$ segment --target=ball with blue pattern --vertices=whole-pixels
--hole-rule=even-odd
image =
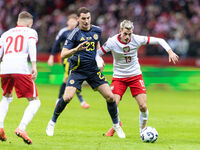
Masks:
[[[141,137],[142,141],[148,143],[154,143],[158,138],[158,133],[156,129],[152,127],[146,127],[146,128],[142,130]]]

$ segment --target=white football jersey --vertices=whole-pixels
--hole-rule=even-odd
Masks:
[[[31,62],[36,61],[36,44],[38,40],[38,36],[36,31],[33,29],[26,27],[20,26],[16,26],[18,27],[13,28],[2,34],[1,38],[0,39],[0,56],[2,57],[1,68],[1,74],[30,74],[30,70],[28,66],[28,61],[27,59],[29,55]]]
[[[131,35],[131,39],[129,43],[127,44],[124,43],[119,40],[119,36],[118,34],[108,39],[106,43],[101,47],[101,51],[104,53],[111,51],[114,59],[113,65],[113,77],[118,78],[125,78],[135,76],[141,74],[140,66],[138,60],[137,54],[138,48],[142,45],[148,44],[150,40],[150,37],[137,35],[133,34]],[[98,54],[102,55],[101,52]]]

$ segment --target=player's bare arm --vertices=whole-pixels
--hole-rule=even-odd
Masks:
[[[48,64],[49,66],[53,66],[54,62],[54,55],[50,55],[48,60]]]
[[[37,77],[37,66],[35,61],[33,61],[32,64],[32,78],[34,81]]]
[[[61,54],[61,58],[67,58],[71,56],[75,53],[82,50],[88,48],[84,45],[89,41],[86,41],[80,44],[75,48],[68,50],[70,49],[64,48],[62,49]]]

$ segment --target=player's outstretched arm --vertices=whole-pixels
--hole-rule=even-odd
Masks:
[[[173,62],[175,65],[177,61],[178,63],[179,56],[174,52],[173,52],[171,48],[165,40],[161,38],[151,37],[150,36],[149,44],[159,44],[160,45],[168,52],[169,56],[169,62]]]
[[[68,50],[70,49],[64,48],[62,49],[61,54],[61,58],[67,58],[71,56],[75,53],[82,50],[88,48],[84,46],[86,45],[85,44],[89,41],[84,41],[86,42],[81,43],[75,48]]]

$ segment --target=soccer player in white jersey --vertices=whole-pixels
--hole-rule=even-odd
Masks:
[[[23,139],[26,144],[32,144],[32,140],[28,136],[25,130],[27,126],[39,108],[40,106],[40,102],[34,80],[35,80],[37,76],[36,59],[36,44],[38,40],[38,36],[35,30],[31,29],[33,22],[33,18],[31,14],[25,11],[24,11],[19,14],[17,22],[17,26],[13,28],[2,34],[0,41],[0,55],[2,58],[0,76],[1,74],[1,86],[3,90],[3,97],[0,103],[0,140],[5,141],[7,140],[4,129],[4,120],[6,116],[8,109],[9,105],[12,101],[13,97],[12,91],[14,86],[18,98],[26,97],[29,102],[29,104],[24,112],[23,117],[19,125],[15,131],[15,134]],[[32,69],[30,74],[27,59],[29,55],[32,65]]]
[[[134,27],[132,22],[128,20],[123,20],[120,25],[120,33],[108,39],[106,43],[98,51],[98,55],[102,56],[105,53],[111,51],[114,59],[113,66],[113,77],[111,85],[112,92],[114,93],[117,105],[118,105],[128,86],[130,88],[132,95],[136,100],[139,106],[140,114],[139,116],[140,118],[139,122],[140,132],[145,128],[147,123],[148,115],[146,92],[145,86],[137,55],[138,48],[142,45],[149,44],[159,44],[168,52],[169,56],[169,62],[173,61],[174,65],[178,60],[178,57],[172,50],[165,40],[160,38],[137,35],[133,34]],[[106,136],[113,136],[115,132],[112,127],[106,134]]]

